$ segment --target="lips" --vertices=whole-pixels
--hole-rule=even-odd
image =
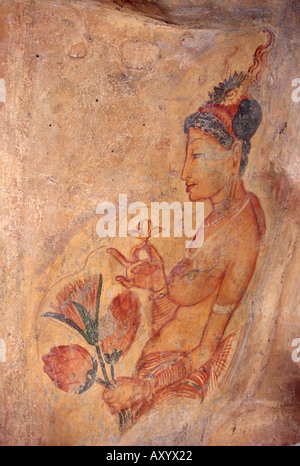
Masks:
[[[190,190],[196,185],[192,183],[188,184],[186,184],[187,187],[186,190],[188,192],[192,191]]]

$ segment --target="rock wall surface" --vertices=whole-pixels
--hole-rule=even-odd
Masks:
[[[141,1],[3,0],[0,6],[0,107],[2,188],[1,250],[0,389],[0,444],[8,445],[289,445],[299,442],[300,412],[300,378],[297,348],[300,344],[299,245],[299,198],[300,176],[299,147],[299,99],[295,93],[300,75],[299,2],[295,0],[224,1],[166,0]],[[186,137],[183,131],[184,119],[206,101],[213,88],[234,72],[247,71],[253,62],[253,53],[265,40],[265,29],[272,30],[275,40],[261,79],[253,87],[253,97],[261,103],[263,117],[261,125],[253,138],[252,150],[244,180],[247,189],[258,196],[266,217],[266,241],[242,305],[245,327],[244,337],[222,388],[201,405],[198,400],[182,397],[164,401],[149,411],[130,429],[120,434],[117,416],[112,416],[102,397],[102,387],[94,384],[88,392],[78,395],[59,390],[44,373],[42,357],[55,345],[82,344],[62,322],[56,324],[41,317],[50,308],[62,286],[101,271],[104,278],[101,306],[106,309],[114,296],[123,289],[114,277],[121,273],[118,264],[104,252],[103,245],[96,233],[97,205],[104,200],[118,204],[119,193],[127,193],[129,202],[185,202],[187,198],[184,184],[180,179],[185,156]],[[142,305],[142,319],[135,342],[116,368],[117,376],[131,375],[150,334],[149,316],[151,311],[147,293],[143,290],[139,295]],[[171,269],[182,256],[185,247],[180,239],[168,239],[152,240],[165,259],[166,269]],[[135,243],[133,239],[116,238],[112,246],[128,252]],[[211,207],[205,202],[205,213],[209,215]]]

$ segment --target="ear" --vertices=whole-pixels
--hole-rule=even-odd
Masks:
[[[241,140],[237,140],[233,143],[232,148],[232,154],[233,168],[239,169],[241,161],[242,153],[242,142]]]

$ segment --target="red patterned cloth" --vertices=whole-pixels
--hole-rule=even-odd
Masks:
[[[138,404],[126,412],[127,417],[133,425],[147,411],[163,401],[177,397],[186,397],[203,401],[207,393],[211,392],[219,387],[220,383],[227,371],[234,355],[237,344],[237,338],[238,330],[225,338],[221,343],[211,359],[201,368],[197,371],[193,372],[189,377],[159,391],[153,397]],[[143,358],[139,361],[136,370],[136,377],[144,379],[152,375],[155,377],[160,374],[177,361],[181,360],[185,355],[184,353],[172,352],[166,353],[156,353],[150,354]]]

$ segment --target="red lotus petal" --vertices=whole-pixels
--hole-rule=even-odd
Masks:
[[[132,237],[139,238],[140,236],[140,231],[136,230],[128,230],[129,235]]]
[[[73,302],[77,302],[83,305],[88,311],[93,319],[95,318],[96,305],[99,282],[99,277],[96,275],[88,278],[83,281],[79,280],[72,284],[71,283],[65,286],[56,296],[57,303],[51,306],[57,313],[61,314],[70,319],[84,331],[84,325],[80,316],[73,304]]]
[[[133,342],[140,324],[141,317],[140,310],[140,303],[136,294],[131,291],[125,291],[115,297],[112,302],[109,309],[117,322],[117,329],[113,334],[105,338],[102,342],[102,349],[104,353],[110,353],[115,349],[123,354],[129,349]]]
[[[72,345],[68,346],[62,346],[51,348],[49,353],[43,356],[42,359],[44,363],[44,371],[58,388],[69,393],[78,391],[79,387],[85,383],[87,371],[93,369],[93,359],[87,350],[78,345]]]

